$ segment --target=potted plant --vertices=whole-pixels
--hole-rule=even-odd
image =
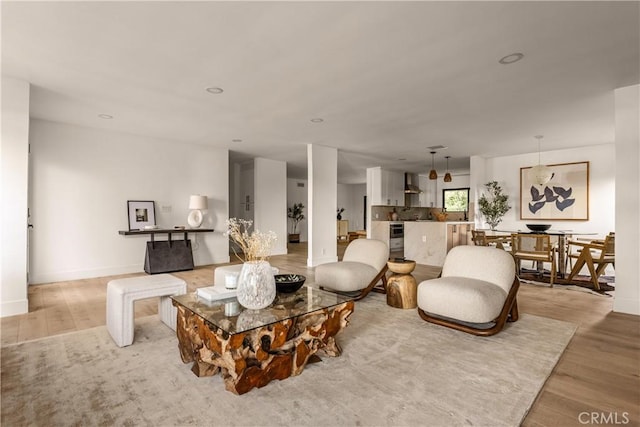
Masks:
[[[497,226],[502,220],[502,218],[507,211],[511,208],[508,203],[508,195],[502,194],[502,188],[499,186],[497,181],[490,181],[484,185],[487,189],[488,195],[483,194],[478,201],[479,206],[479,210],[484,217],[486,223],[490,226],[491,230],[495,230]]]
[[[302,203],[297,203],[287,209],[287,215],[290,220],[291,224],[291,232],[289,235],[289,243],[300,243],[300,235],[297,230],[299,222],[303,220],[304,216],[303,212],[304,206]]]

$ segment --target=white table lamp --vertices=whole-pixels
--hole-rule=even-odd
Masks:
[[[191,211],[188,216],[187,221],[191,228],[199,228],[203,221],[203,215],[202,211],[208,209],[208,201],[206,196],[196,195],[191,195],[189,202],[189,208]]]

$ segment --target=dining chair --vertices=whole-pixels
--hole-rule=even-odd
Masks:
[[[486,238],[486,232],[481,230],[472,230],[472,242],[473,240],[475,246],[488,246]]]
[[[551,268],[550,285],[552,288],[556,277],[556,267],[555,248],[551,241],[550,235],[546,234],[516,233],[511,235],[512,251],[512,255],[516,262],[518,275],[521,273],[521,260],[528,260],[536,262],[538,266],[539,274],[542,275],[543,267],[545,262],[551,263]]]
[[[506,250],[505,245],[508,247],[510,242],[510,237],[500,236],[487,236],[485,231],[481,230],[472,230],[472,240],[476,246],[495,246],[496,248]]]
[[[615,269],[615,234],[608,234],[603,241],[594,240],[590,242],[570,241],[570,245],[576,246],[580,247],[575,263],[567,280],[570,282],[580,271],[586,265],[590,274],[594,289],[599,290],[600,287],[598,279],[604,272],[607,265],[611,264]]]
[[[569,271],[573,269],[574,260],[577,260],[580,255],[581,247],[572,247],[578,245],[572,245],[572,241],[568,240],[566,243],[566,247],[565,251],[566,255],[565,260],[565,271]],[[584,242],[599,244],[604,244],[604,239],[594,239],[578,238],[573,241],[577,242],[586,243]],[[615,236],[615,232],[609,232],[609,236]]]

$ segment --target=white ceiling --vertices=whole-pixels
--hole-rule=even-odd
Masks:
[[[365,182],[365,167],[378,166],[421,173],[430,168],[429,145],[449,146],[435,156],[440,170],[444,168],[444,155],[451,155],[451,170],[467,170],[470,155],[492,156],[534,152],[538,148],[533,135],[543,134],[542,151],[614,142],[613,89],[639,83],[640,44],[639,2],[36,2],[2,2],[2,74],[32,82],[31,115],[36,118],[231,149],[235,160],[256,156],[288,161],[290,177],[306,177],[306,143],[330,146],[339,149],[339,182],[347,183]],[[497,63],[500,58],[513,52],[524,53],[524,59],[508,66]],[[224,93],[214,96],[204,90],[208,87],[223,87]],[[99,119],[98,114],[112,114],[113,120]],[[320,116],[324,123],[310,122]]]

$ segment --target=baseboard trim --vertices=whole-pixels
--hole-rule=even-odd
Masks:
[[[30,280],[28,285],[33,285],[66,281],[94,278],[124,274],[139,273],[144,273],[144,264],[136,264],[99,268],[84,270],[62,271],[39,273],[31,272],[29,276]],[[223,257],[220,259],[211,259],[211,257],[203,257],[204,259],[197,259],[194,253],[194,266],[197,267],[205,265],[223,264],[230,262],[230,256]]]
[[[30,274],[30,281],[29,285],[41,284],[84,279],[132,273],[144,272],[143,264],[135,264],[133,265],[101,268],[88,270],[65,271],[36,274]]]
[[[640,301],[632,299],[626,298],[620,298],[614,294],[614,298],[613,311],[619,313],[623,313],[635,315],[640,315]]]
[[[2,302],[0,305],[0,317],[5,317],[23,314],[28,313],[28,300],[23,298],[22,300],[18,300],[6,302]]]

